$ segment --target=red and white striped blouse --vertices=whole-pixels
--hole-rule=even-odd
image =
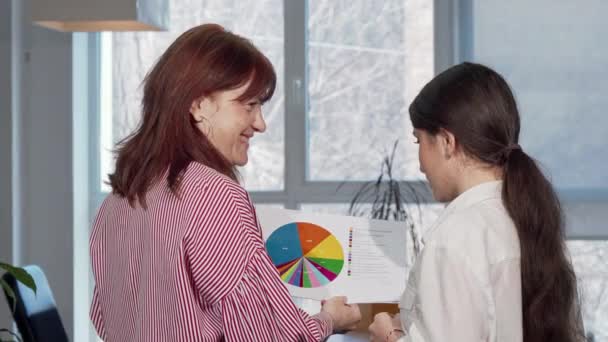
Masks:
[[[159,182],[146,194],[148,209],[130,207],[126,199],[110,194],[103,203],[95,219],[90,243],[93,271],[96,283],[90,316],[100,337],[107,341],[320,341],[332,332],[330,316],[324,313],[312,317],[296,307],[266,252],[254,208],[246,191],[234,181],[199,163],[191,163],[184,175],[181,185],[179,198],[171,193],[165,181]]]

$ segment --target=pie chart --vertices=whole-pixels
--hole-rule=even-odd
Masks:
[[[303,222],[292,222],[284,225],[275,230],[266,241],[266,248],[274,265],[278,270],[282,280],[286,283],[303,288],[312,288],[324,286],[336,279],[342,269],[344,262],[343,250],[338,240],[327,230],[315,224]]]

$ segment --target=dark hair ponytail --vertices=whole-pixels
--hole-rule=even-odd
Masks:
[[[514,97],[506,81],[497,73],[489,68],[479,64],[463,63],[444,71],[425,86],[410,106],[410,117],[414,127],[436,134],[441,127],[452,133],[466,154],[484,163],[502,168],[504,175],[502,198],[505,206],[516,227],[520,241],[523,321],[524,342],[550,341],[555,342],[571,342],[585,340],[581,323],[575,274],[566,252],[563,214],[559,200],[551,184],[542,173],[534,160],[525,153],[518,144],[520,125],[519,115]]]
[[[522,280],[524,341],[545,341],[566,342],[583,340],[584,331],[581,331],[576,282],[576,277],[571,264],[566,254],[564,223],[561,206],[553,187],[541,172],[533,159],[519,149],[514,149],[506,159],[504,167],[504,185],[502,194],[504,205],[516,225],[520,241],[521,259],[521,274]]]

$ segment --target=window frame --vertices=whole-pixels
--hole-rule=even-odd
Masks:
[[[362,181],[316,181],[308,179],[307,170],[308,164],[308,122],[307,84],[308,80],[307,59],[307,25],[308,1],[284,1],[284,58],[285,114],[284,125],[285,135],[291,138],[284,141],[284,179],[283,190],[255,191],[249,192],[254,202],[261,204],[282,204],[289,209],[299,209],[302,204],[349,203],[356,192],[366,183]],[[434,54],[434,66],[436,74],[461,61],[470,60],[473,49],[473,0],[433,0],[435,49]],[[90,142],[91,150],[91,186],[93,198],[90,207],[93,215],[107,194],[100,187],[101,144],[100,139],[101,125],[99,83],[101,79],[100,61],[101,47],[100,33],[90,33],[92,44],[90,56],[92,68],[96,71],[89,78],[91,108],[95,114],[91,127],[92,138]],[[558,192],[567,211],[570,205],[580,211],[580,203],[590,203],[595,205],[608,202],[608,190],[567,189],[557,188]],[[569,239],[608,239],[608,232],[603,232],[599,225],[597,228],[591,227],[575,228],[567,233]],[[420,204],[429,204],[436,203],[425,182],[415,181],[400,181],[401,185],[414,187],[420,195]]]
[[[307,60],[307,1],[284,1],[284,33],[285,135],[291,138],[284,141],[284,179],[283,190],[257,191],[249,191],[254,202],[261,204],[282,204],[289,209],[299,209],[301,204],[349,203],[356,191],[366,183],[362,181],[315,181],[308,179],[307,170],[301,165],[309,165],[308,156],[308,121],[307,84],[308,79]],[[435,71],[447,68],[454,60],[454,42],[456,37],[450,28],[453,22],[456,7],[451,0],[434,0],[434,30],[435,40],[440,43],[435,45]],[[101,178],[100,169],[101,160],[100,137],[101,130],[98,87],[100,79],[99,57],[101,52],[100,33],[95,33],[94,37],[97,54],[97,67],[98,77],[92,81],[91,87],[96,90],[97,115],[93,125],[93,136],[97,138],[91,142],[91,151],[93,172],[92,177],[92,188],[94,192],[94,200],[91,207],[93,213],[100,205],[107,193],[100,189]],[[415,181],[401,181],[401,185],[414,187],[418,192],[422,203],[435,203],[425,182]]]

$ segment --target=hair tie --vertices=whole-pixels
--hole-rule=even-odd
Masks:
[[[503,154],[502,152],[503,158],[503,163],[506,163],[509,159],[510,156],[512,152],[516,150],[520,150],[521,151],[522,149],[520,145],[516,143],[511,143],[503,149]]]
[[[512,143],[507,146],[505,150],[506,151],[510,152],[516,150],[522,150],[522,149],[520,145],[516,143]]]

